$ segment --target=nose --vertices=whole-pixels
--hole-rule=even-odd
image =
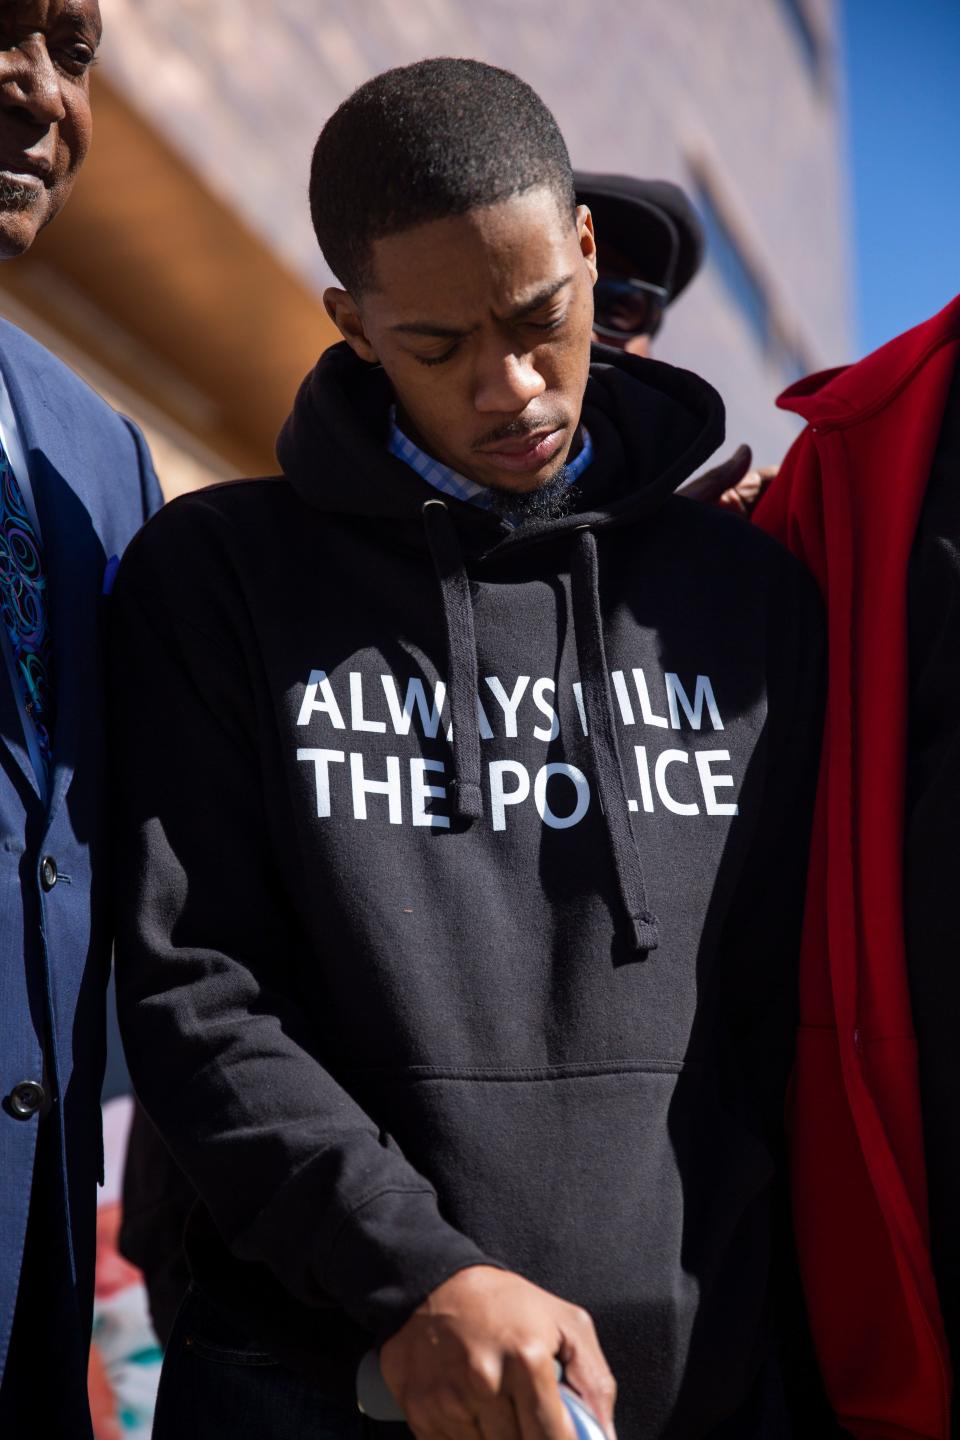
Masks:
[[[0,53],[0,106],[8,114],[16,114],[28,124],[46,129],[63,121],[66,115],[60,79],[43,37],[36,36],[23,41],[19,45]]]
[[[477,379],[474,400],[476,411],[483,413],[512,414],[521,412],[530,402],[546,390],[546,382],[533,363],[533,355],[501,354],[487,360]]]

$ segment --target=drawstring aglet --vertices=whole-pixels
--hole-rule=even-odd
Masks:
[[[448,793],[451,797],[453,805],[453,812],[456,818],[468,819],[472,820],[480,818],[483,814],[483,804],[481,786],[475,783],[454,779],[448,786]]]
[[[649,952],[657,949],[659,945],[659,921],[649,912],[645,911],[638,915],[630,915],[632,946],[639,951]]]

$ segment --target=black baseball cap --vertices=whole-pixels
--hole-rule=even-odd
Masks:
[[[704,235],[701,223],[691,202],[681,187],[669,181],[640,179],[631,176],[574,171],[577,203],[588,205],[595,219],[601,258],[605,241],[630,259],[637,269],[634,278],[664,287],[671,302],[682,292],[702,264],[704,249]]]

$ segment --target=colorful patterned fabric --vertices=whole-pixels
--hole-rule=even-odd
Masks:
[[[141,1278],[109,1296],[97,1296],[94,1303],[92,1342],[102,1360],[110,1392],[110,1405],[105,1415],[103,1403],[95,1418],[105,1420],[108,1416],[125,1440],[150,1440],[163,1357],[163,1352],[152,1329],[146,1291]],[[98,1246],[98,1266],[104,1261]],[[116,1433],[104,1425],[103,1434]],[[95,1426],[95,1435],[102,1433]]]
[[[396,407],[392,407],[390,414],[390,434],[388,445],[389,452],[411,467],[424,480],[439,491],[482,508],[489,508],[491,500],[489,489],[463,476],[434,459],[409,439],[396,423]],[[591,438],[585,426],[581,426],[581,449],[575,458],[565,466],[567,485],[574,484],[591,462],[593,455]]]
[[[54,711],[52,680],[52,649],[48,620],[47,587],[38,535],[28,513],[20,487],[4,450],[0,444],[0,616],[10,642],[16,671],[22,687],[27,713],[34,725],[42,763],[49,774]]]

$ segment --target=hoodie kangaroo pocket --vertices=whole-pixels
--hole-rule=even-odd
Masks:
[[[409,1072],[384,1078],[368,1105],[410,1160],[436,1187],[442,1213],[493,1258],[591,1312],[620,1388],[618,1415],[621,1433],[649,1437],[663,1435],[684,1391],[691,1394],[682,1411],[692,1425],[716,1423],[736,1408],[751,1383],[764,1310],[769,1246],[767,1193],[773,1167],[764,1145],[719,1105],[711,1071],[702,1066],[666,1064],[556,1067],[540,1071]]]

